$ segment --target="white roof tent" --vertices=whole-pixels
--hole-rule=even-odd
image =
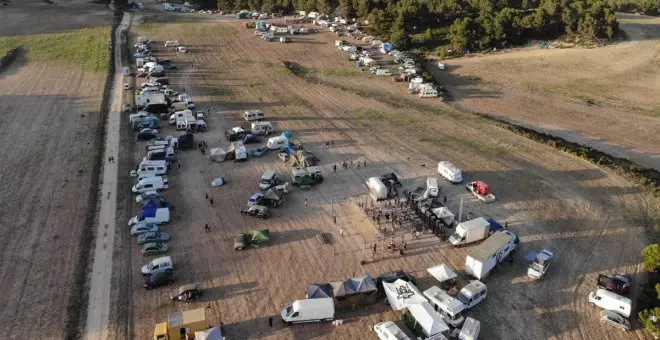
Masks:
[[[427,301],[425,297],[420,293],[416,286],[409,282],[399,279],[392,283],[383,282],[383,288],[389,302],[389,303],[393,310],[401,310],[413,305],[419,304]]]
[[[453,271],[451,267],[443,263],[443,264],[428,268],[426,271],[440,282],[448,281],[457,277],[457,274]]]
[[[422,330],[427,337],[431,337],[435,335],[442,334],[450,329],[439,314],[438,314],[428,302],[409,306],[408,309],[419,325],[421,326]]]

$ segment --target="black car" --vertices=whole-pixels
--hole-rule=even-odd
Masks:
[[[171,284],[173,281],[173,270],[165,270],[163,271],[159,271],[152,274],[148,276],[145,280],[144,288],[148,289],[155,288],[167,284]]]
[[[157,133],[153,131],[155,130],[149,129],[145,129],[137,133],[137,140],[140,141],[146,141],[151,140],[157,138]]]
[[[174,301],[190,301],[195,299],[199,297],[202,293],[202,283],[193,283],[182,286],[178,288],[170,294],[170,298]]]

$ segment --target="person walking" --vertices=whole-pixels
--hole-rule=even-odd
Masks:
[[[366,167],[366,160],[364,160],[363,163],[363,167],[367,168]]]
[[[268,318],[269,327],[271,327],[272,329],[273,323],[273,318],[271,317]]]
[[[307,199],[305,197],[304,202],[304,206],[307,207],[308,203]]]

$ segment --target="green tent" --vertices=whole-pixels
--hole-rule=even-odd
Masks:
[[[251,239],[251,243],[258,243],[269,242],[270,240],[270,234],[269,229],[264,229],[260,230],[254,230],[250,232]]]

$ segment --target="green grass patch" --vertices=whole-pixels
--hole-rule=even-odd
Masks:
[[[314,75],[321,77],[326,76],[346,77],[365,76],[364,72],[361,72],[356,69],[350,68],[311,68],[307,70],[307,74]]]
[[[142,35],[149,37],[161,36],[164,34],[185,32],[186,36],[192,36],[206,38],[216,38],[219,36],[229,36],[237,33],[235,28],[226,24],[218,23],[190,22],[178,22],[174,23],[158,20],[161,18],[156,18],[154,19],[149,19],[144,22],[137,25],[135,31]],[[178,38],[174,36],[169,40],[177,39],[185,43],[185,36],[180,37]]]
[[[26,62],[36,61],[34,62],[46,61],[58,63],[69,66],[79,67],[86,71],[107,73],[108,69],[108,47],[111,27],[105,26],[58,33],[34,35],[15,37],[0,37],[0,55],[4,55],[8,49],[20,47],[26,52]]]

